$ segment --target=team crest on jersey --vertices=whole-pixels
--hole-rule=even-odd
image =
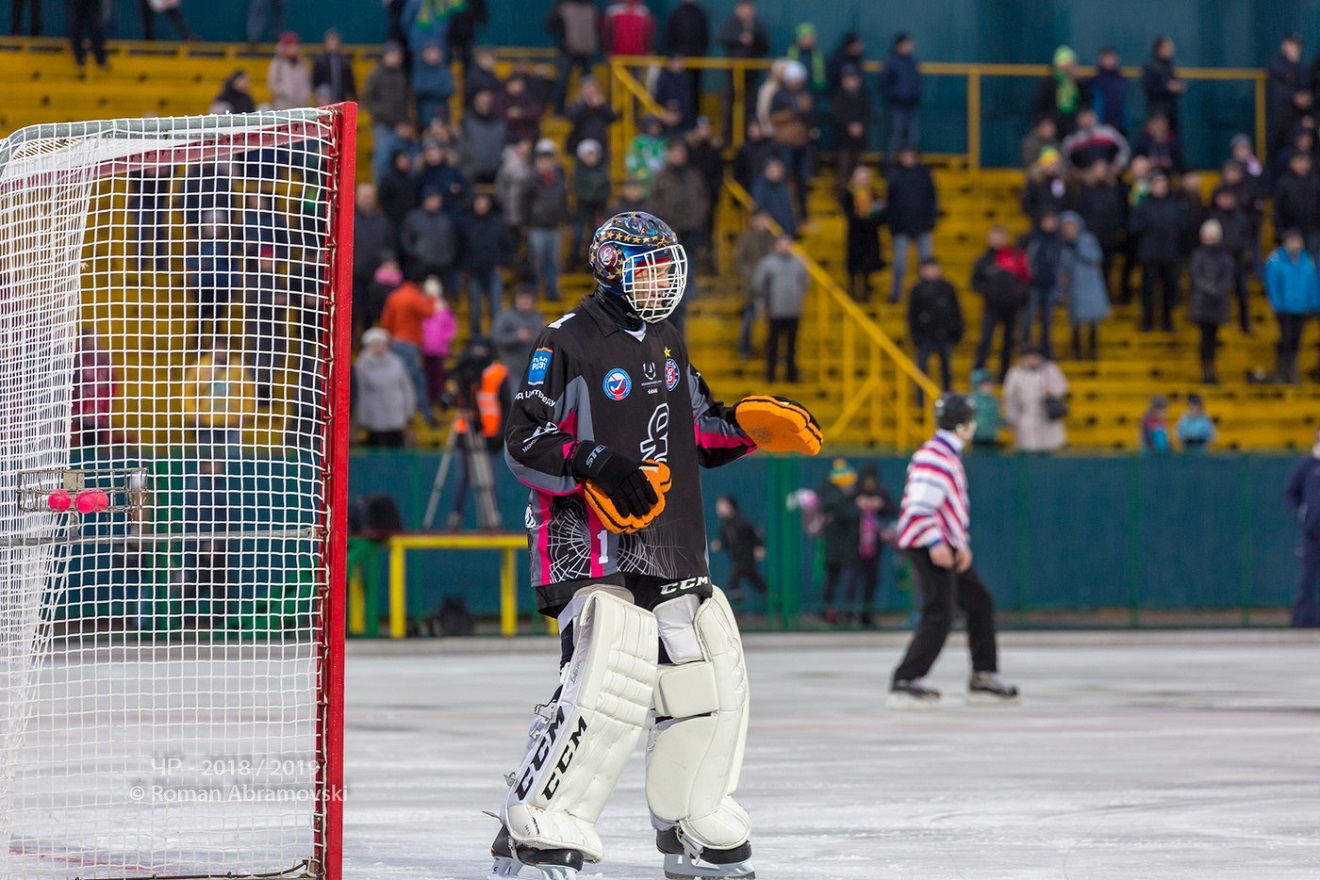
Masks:
[[[678,385],[680,381],[680,370],[676,361],[672,358],[667,358],[665,365],[665,378],[666,386],[669,391],[673,391]]]
[[[544,384],[551,363],[553,352],[550,348],[542,347],[535,350],[530,360],[527,379],[529,387]]]
[[[626,371],[620,368],[613,368],[606,373],[603,384],[604,393],[612,400],[623,401],[629,394],[632,387],[632,379]]]

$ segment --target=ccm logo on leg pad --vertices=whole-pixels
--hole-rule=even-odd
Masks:
[[[556,740],[561,731],[565,718],[563,707],[558,707],[554,721],[546,731],[529,767],[525,771],[516,788],[516,795],[521,800],[525,799],[534,781],[536,774],[542,769],[549,755],[556,746]],[[561,775],[568,770],[575,756],[582,737],[588,729],[586,718],[579,717],[575,728],[568,736],[567,742],[540,795],[547,801],[551,799],[559,787]]]

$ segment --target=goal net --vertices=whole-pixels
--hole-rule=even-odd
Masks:
[[[19,131],[0,143],[0,844],[0,878],[337,877],[341,797],[342,606],[354,107],[341,106],[280,112],[45,125]]]

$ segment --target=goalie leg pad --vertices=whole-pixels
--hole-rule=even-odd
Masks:
[[[649,709],[656,676],[657,633],[654,615],[606,591],[589,593],[575,622],[576,643],[572,658],[563,671],[561,695],[548,708],[548,718],[539,734],[536,730],[501,811],[501,818],[515,843],[537,849],[571,849],[580,851],[588,861],[600,861],[603,847],[593,826],[637,744]]]
[[[732,610],[718,588],[693,614],[691,631],[700,647],[703,659],[662,668],[656,685],[656,711],[659,721],[652,736],[648,756],[646,791],[648,804],[657,824],[676,826],[683,840],[699,849],[730,850],[746,845],[751,829],[749,816],[731,796],[737,787],[747,730],[749,689],[740,637]],[[662,608],[657,608],[657,617],[665,617]]]

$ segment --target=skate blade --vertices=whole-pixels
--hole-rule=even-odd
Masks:
[[[575,869],[564,866],[555,866],[525,865],[511,858],[496,857],[493,867],[486,880],[504,880],[526,876],[528,880],[576,880],[578,873]],[[528,875],[519,874],[523,868],[529,868],[532,873]]]
[[[906,710],[927,711],[937,709],[941,702],[939,698],[920,698],[901,692],[889,693],[886,703],[886,708],[896,710]]]
[[[702,878],[736,878],[736,880],[754,880],[755,874],[749,860],[725,865],[717,865],[698,860],[694,860],[680,854],[665,854],[664,875],[671,880],[702,880]]]
[[[966,696],[966,705],[976,707],[988,707],[1015,706],[1021,704],[1021,694],[1009,697],[983,692],[968,692]]]
[[[521,864],[512,858],[496,856],[487,880],[505,880],[520,877]]]

